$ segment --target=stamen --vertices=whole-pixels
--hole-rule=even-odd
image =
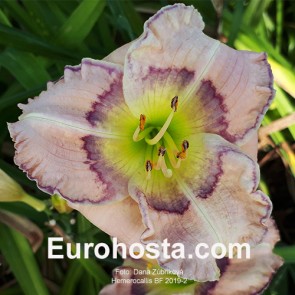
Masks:
[[[168,128],[173,118],[174,114],[174,112],[176,112],[178,104],[178,96],[175,96],[171,101],[171,105],[172,111],[169,115],[164,124],[155,137],[151,139],[146,139],[146,142],[150,145],[154,145],[158,143],[164,135]]]
[[[177,154],[177,158],[180,160],[178,161],[185,159],[186,157],[186,152],[189,147],[189,142],[186,140],[184,140],[182,144],[182,151],[178,153]]]
[[[152,171],[153,167],[152,162],[149,160],[147,160],[146,163],[146,170],[147,172]]]
[[[157,164],[155,167],[156,171],[157,170],[161,169],[164,176],[169,178],[170,177],[172,176],[172,170],[167,168],[167,167],[164,156],[165,156],[166,152],[166,148],[162,146],[160,146],[160,148],[158,150],[158,156],[159,156]]]
[[[185,151],[189,148],[189,142],[186,140],[184,140],[182,144],[182,150]]]
[[[174,168],[179,168],[180,166],[180,161],[176,161],[176,156],[179,152],[179,151],[174,141],[168,132],[166,132],[164,136],[164,140],[167,150],[168,157],[171,164]]]
[[[151,131],[155,129],[154,127],[149,127],[145,129],[143,130],[145,131],[140,132],[139,127],[136,129],[138,129],[138,133],[135,132],[133,136],[133,141],[137,142],[145,138]]]
[[[186,158],[186,153],[182,151],[183,152],[179,152],[176,157],[179,159],[183,159],[182,160]]]
[[[140,131],[142,131],[144,130],[144,128],[146,120],[146,116],[142,114],[140,116],[140,121],[139,119],[140,123],[139,125]]]
[[[144,128],[146,120],[146,116],[142,114],[141,113],[139,121],[139,125],[135,131],[133,135],[133,141],[138,141],[144,138],[145,137],[141,137],[139,140],[139,133],[144,130]]]
[[[158,148],[159,146],[158,151],[158,157],[157,164],[153,167],[157,170],[160,170],[162,165],[163,158],[166,152],[166,149],[164,147],[157,144]]]
[[[150,179],[151,177],[151,172],[153,168],[153,165],[151,161],[149,160],[147,160],[145,166],[145,168],[147,172],[147,179]]]
[[[154,168],[157,170],[160,170],[162,166],[162,162],[165,154],[166,153],[166,149],[162,146],[160,146],[158,150],[158,158],[157,163]]]
[[[178,103],[178,96],[175,96],[171,101],[171,107],[174,111],[175,113],[177,111]]]
[[[164,156],[166,152],[166,149],[162,146],[161,146],[158,151],[158,156]]]
[[[162,156],[159,157],[162,158],[161,167],[161,169],[165,177],[170,178],[172,175],[173,174],[171,169],[168,169],[166,165],[165,158]]]

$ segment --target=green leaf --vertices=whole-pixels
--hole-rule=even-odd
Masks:
[[[242,21],[244,9],[244,6],[243,1],[237,1],[235,8],[234,14],[233,15],[231,27],[229,37],[228,42],[227,42],[229,46],[233,46],[235,40],[239,32]]]
[[[10,27],[12,26],[9,20],[3,11],[0,9],[0,23]]]
[[[288,266],[284,265],[278,270],[278,271],[275,275],[270,285],[267,290],[262,294],[264,295],[274,295],[291,294],[289,293],[288,278]]]
[[[280,64],[280,62],[275,60],[276,59],[269,58],[269,61],[271,65],[275,78],[275,80],[280,87],[282,88],[292,96],[295,97],[295,77],[294,70],[286,67]]]
[[[50,36],[57,30],[61,23],[60,19],[60,15],[59,11],[57,11],[58,8],[56,6],[54,11],[51,10],[49,4],[45,1],[23,1],[23,3],[26,8],[31,19],[31,23],[36,27],[38,27],[41,36],[43,36],[47,38]]]
[[[18,1],[14,0],[4,0],[2,5],[8,10],[12,18],[29,30],[33,33],[38,34],[40,34],[40,27],[35,24],[33,19],[27,12],[24,8]]]
[[[40,84],[39,84],[32,88],[28,90],[22,91],[16,94],[8,95],[6,95],[0,99],[0,112],[9,107],[14,106],[18,103],[26,100],[30,97],[33,97],[41,92],[44,88],[44,83]]]
[[[118,1],[121,7],[121,10],[124,16],[129,22],[131,27],[131,31],[135,33],[135,36],[131,36],[134,37],[131,39],[133,39],[141,34],[143,29],[143,21],[140,16],[138,12],[136,11],[134,6],[130,0],[127,0],[123,1]]]
[[[252,1],[249,1],[249,4],[245,12],[243,20],[244,20],[244,24],[252,28],[252,29],[256,27],[261,20],[263,13],[266,11],[270,4],[272,0],[254,1],[256,0]],[[244,2],[243,0],[239,0],[237,1]]]
[[[56,59],[62,60],[66,62],[76,60],[80,60],[80,56],[75,54],[70,51],[65,50],[59,47],[53,45],[46,42],[42,39],[34,35],[18,29],[13,28],[0,24],[0,43],[8,47],[16,48],[25,51],[48,57],[52,57]]]
[[[27,240],[19,233],[0,223],[0,249],[4,256],[22,289],[25,295],[49,295],[48,289],[46,287],[33,253],[31,248]]]
[[[273,252],[280,256],[284,259],[285,263],[295,263],[295,246],[286,246],[282,247],[276,247]]]
[[[111,282],[111,279],[105,271],[100,264],[96,263],[95,260],[88,259],[88,260],[82,258],[78,260],[85,270],[94,278],[96,282],[103,286]]]
[[[114,25],[118,30],[122,36],[124,40],[130,41],[134,39],[142,33],[143,27],[143,22],[140,16],[132,4],[130,0],[122,1],[116,1],[108,0],[108,7],[110,8],[114,21]],[[128,39],[124,38],[124,34],[125,36],[127,31]]]
[[[73,260],[68,270],[65,278],[60,292],[59,295],[70,295],[75,294],[75,291],[81,277],[83,273],[83,268],[79,262],[78,260]]]
[[[283,117],[290,114],[294,112],[294,106],[283,91],[278,87],[276,87],[276,94],[274,102],[275,106],[281,117]],[[295,139],[295,126],[293,125],[292,125],[288,128],[294,139]]]
[[[38,85],[46,82],[51,79],[50,75],[48,73],[43,65],[42,66],[41,60],[37,58],[31,54],[26,52],[22,52],[14,49],[8,49],[0,54],[0,64],[8,70],[19,82],[24,88],[29,89]]]
[[[86,289],[87,291],[87,295],[97,295],[98,293],[98,287],[95,283],[92,277],[86,273],[84,273],[82,277],[81,284],[80,282],[79,288],[80,294],[84,293],[85,291]]]
[[[271,42],[267,39],[257,35],[255,31],[250,27],[243,22],[241,25],[241,28],[238,37],[235,41],[235,47],[240,50],[250,50],[260,52],[265,51],[285,68],[292,69],[292,66],[285,57],[278,53],[274,48]],[[228,35],[230,30],[229,27],[231,26],[233,15],[228,11],[224,11],[223,15],[224,25],[226,35]]]
[[[19,286],[15,286],[11,287],[11,285],[9,288],[5,289],[1,289],[1,295],[22,295],[24,294]]]
[[[106,17],[104,13],[99,19],[95,27],[95,30],[93,31],[98,32],[93,36],[93,40],[95,38],[96,43],[98,40],[102,45],[99,47],[105,48],[106,52],[108,52],[108,53],[112,51],[117,48],[114,38],[110,38],[112,35],[111,29]],[[99,34],[98,36],[96,35]]]
[[[75,45],[79,45],[87,36],[91,30],[101,14],[105,6],[105,0],[83,0],[80,4],[74,11],[64,24],[59,31],[56,36],[56,41],[61,44],[67,47],[70,47]]]
[[[284,17],[283,12],[283,0],[277,0],[276,2],[277,6],[276,19],[276,48],[280,53],[282,46],[282,39],[283,33],[282,35],[283,29],[283,21]]]
[[[96,261],[94,260],[81,258],[79,261],[83,268],[88,272],[91,277],[93,277],[96,283],[101,285],[101,286],[105,285],[110,282],[110,278],[108,275],[104,270],[100,264],[96,263]],[[78,214],[77,222],[78,230],[79,234],[83,233],[88,230],[93,226],[85,217],[80,214]],[[88,241],[92,239],[92,237],[88,234],[87,233],[85,237]]]

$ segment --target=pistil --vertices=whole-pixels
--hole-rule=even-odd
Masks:
[[[171,106],[172,110],[165,122],[161,129],[160,129],[158,133],[154,138],[150,139],[146,139],[146,142],[150,145],[154,145],[158,143],[162,138],[167,130],[174,116],[174,114],[177,110],[178,102],[178,96],[175,96],[171,101]]]

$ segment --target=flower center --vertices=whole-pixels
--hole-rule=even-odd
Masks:
[[[173,174],[172,169],[168,169],[165,158],[167,156],[169,160],[169,166],[177,169],[180,167],[181,163],[186,157],[187,151],[189,147],[189,143],[187,140],[183,140],[182,145],[180,150],[178,148],[174,141],[172,137],[167,131],[177,110],[178,104],[178,96],[174,96],[171,101],[171,108],[172,110],[162,127],[154,126],[149,127],[145,129],[146,117],[144,114],[141,114],[139,120],[139,124],[135,131],[133,135],[133,141],[137,142],[144,139],[148,145],[146,150],[146,154],[145,169],[147,173],[147,179],[151,179],[151,174],[153,169],[157,170],[161,170],[164,176],[170,178]],[[155,150],[157,155],[155,158]]]

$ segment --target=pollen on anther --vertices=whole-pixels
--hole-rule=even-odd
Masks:
[[[176,156],[177,158],[182,160],[186,158],[186,151],[188,150],[189,146],[189,142],[186,140],[185,139],[182,143],[182,151],[178,153],[177,154]]]
[[[185,151],[189,148],[189,142],[186,140],[184,140],[182,144],[182,151],[186,152]]]
[[[178,103],[178,96],[176,96],[172,98],[171,103],[171,107],[174,111],[175,113],[177,111]]]
[[[146,163],[145,168],[147,172],[151,171],[153,169],[153,165],[151,161],[149,160],[147,160]]]
[[[176,156],[178,159],[182,159],[182,160],[186,158],[186,153],[187,152],[183,151],[176,154],[178,155]]]
[[[158,156],[164,156],[166,152],[166,148],[165,148],[162,146],[161,146],[158,151]]]
[[[145,124],[146,120],[146,116],[142,114],[140,116],[140,121],[139,119],[140,122],[139,127],[142,132],[144,129]]]

